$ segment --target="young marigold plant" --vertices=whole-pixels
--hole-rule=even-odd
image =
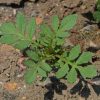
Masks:
[[[97,72],[94,65],[89,65],[87,64],[91,61],[92,55],[93,54],[89,52],[85,52],[81,53],[80,46],[78,45],[74,47],[69,51],[67,51],[62,47],[64,44],[65,38],[69,36],[70,35],[70,31],[74,26],[76,23],[77,19],[77,15],[75,14],[69,15],[63,18],[61,22],[58,17],[59,16],[54,16],[53,15],[51,24],[49,27],[47,24],[43,23],[39,26],[40,30],[40,31],[37,35],[36,39],[33,40],[33,38],[36,34],[36,26],[35,18],[33,18],[27,22],[23,14],[19,12],[16,18],[16,23],[5,23],[1,25],[0,30],[0,36],[1,34],[0,42],[5,44],[9,44],[21,50],[23,54],[23,50],[24,50],[27,56],[27,59],[23,62],[24,64],[27,68],[26,72],[24,76],[27,83],[31,83],[36,80],[37,75],[39,75],[44,78],[46,78],[48,77],[48,73],[50,73],[54,68],[54,66],[57,70],[58,71],[54,72],[56,77],[59,78],[64,78],[68,80],[68,82],[73,83],[75,82],[79,74],[80,75],[85,79],[88,78],[92,78],[97,75]]]

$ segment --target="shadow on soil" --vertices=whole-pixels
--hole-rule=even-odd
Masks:
[[[44,94],[44,100],[53,100],[54,92],[58,93],[58,94],[62,95],[62,91],[67,89],[67,87],[64,83],[60,82],[57,78],[53,77],[50,77],[50,79],[52,83],[45,86],[48,90],[48,92]]]
[[[96,86],[97,85],[92,85],[93,88],[95,92],[99,97],[100,94],[100,85]]]
[[[48,92],[44,94],[44,100],[53,100],[54,95],[54,91],[55,92],[60,95],[62,95],[62,91],[65,90],[67,90],[67,86],[63,83],[59,81],[59,80],[54,77],[52,77],[50,78],[52,83],[47,85],[46,86],[46,87],[48,91]],[[91,93],[91,89],[88,87],[88,83],[82,80],[80,80],[75,86],[70,89],[70,93],[73,95],[77,93],[82,97],[86,99],[84,100],[88,100],[87,99]],[[97,95],[100,95],[100,85],[96,86],[98,85],[91,85],[91,86]]]
[[[9,4],[5,3],[0,3],[0,7],[5,7],[18,8],[24,8],[26,2],[33,2],[29,0],[22,0],[18,3],[20,4],[12,3]],[[34,0],[34,3],[36,3],[40,0]]]
[[[86,51],[89,51],[95,53],[100,50],[100,47],[90,47],[86,49],[88,50]]]
[[[81,14],[84,16],[84,17],[91,21],[94,20],[93,15],[93,13],[89,11],[89,12]]]
[[[70,90],[70,92],[72,95],[78,93],[78,94],[86,99],[88,98],[90,94],[90,90],[87,84],[83,84],[81,80]]]
[[[91,24],[89,25],[93,24],[97,24],[100,29],[100,22],[98,23],[96,22],[93,16],[93,13],[89,11],[89,12],[81,14],[84,15],[82,16],[88,19],[88,21],[86,21],[86,24]]]

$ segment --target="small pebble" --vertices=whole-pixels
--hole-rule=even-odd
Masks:
[[[17,11],[16,9],[13,9],[13,15],[16,15]]]
[[[28,99],[24,96],[23,98],[22,96],[22,100],[25,100]]]
[[[88,7],[86,5],[82,5],[81,8],[83,10],[84,10]]]

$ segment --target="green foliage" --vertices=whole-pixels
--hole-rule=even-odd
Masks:
[[[0,30],[0,36],[1,34],[0,42],[2,43],[9,44],[21,50],[24,50],[27,57],[27,59],[22,63],[27,67],[26,72],[24,77],[27,83],[31,83],[36,80],[36,79],[38,75],[44,78],[48,77],[48,73],[49,73],[53,70],[54,73],[57,78],[67,78],[68,82],[73,83],[76,81],[78,75],[80,74],[84,79],[87,78],[91,78],[97,75],[97,73],[95,67],[92,65],[87,65],[90,61],[92,57],[92,54],[89,52],[85,52],[81,53],[81,50],[79,45],[78,45],[74,47],[69,51],[65,51],[62,47],[64,43],[66,36],[67,38],[70,34],[69,31],[73,28],[76,23],[77,19],[77,15],[75,14],[70,15],[63,18],[61,22],[58,17],[56,15],[52,17],[51,25],[49,27],[47,24],[43,23],[40,25],[39,26],[40,32],[36,34],[35,33],[36,29],[36,25],[35,18],[33,18],[27,22],[23,14],[22,13],[18,13],[15,24],[13,23],[5,23],[1,25]],[[53,67],[56,67],[57,69],[56,73],[53,69]],[[34,35],[36,35],[37,36],[35,40],[33,40]],[[85,65],[86,63],[86,67]],[[79,74],[78,72],[79,70]]]
[[[66,77],[68,81],[68,82],[73,83],[76,81],[77,77],[77,73],[74,67],[73,68],[72,67],[70,71],[69,71],[67,76]]]
[[[84,79],[88,78],[92,78],[97,75],[97,71],[95,67],[96,66],[90,65],[87,64],[91,61],[92,57],[92,53],[88,52],[85,52],[81,53],[80,48],[80,46],[78,45],[72,48],[67,56],[62,55],[62,57],[60,59],[60,63],[62,63],[62,62],[66,64],[66,68],[64,65],[62,67],[61,65],[56,75],[58,78],[64,77],[67,78],[68,82],[73,83],[76,81],[78,75],[78,71]]]
[[[59,67],[61,67],[56,74],[57,78],[62,78],[63,77],[68,73],[69,69],[68,65],[66,64],[64,64]]]
[[[99,23],[100,21],[100,0],[97,1],[96,10],[93,14],[94,19]]]
[[[24,76],[25,80],[28,84],[30,84],[34,81],[35,81],[37,74],[37,69],[33,68],[29,68],[29,70],[28,68]]]
[[[69,30],[73,28],[73,27],[76,23],[77,19],[77,15],[75,14],[67,16],[62,20],[61,24],[60,29],[61,30],[63,31],[64,30]]]
[[[72,48],[70,52],[69,57],[70,60],[74,60],[78,57],[81,52],[80,47],[78,44],[76,47]]]
[[[90,78],[95,76],[96,75],[98,74],[96,73],[97,71],[95,67],[96,66],[90,65],[89,65],[87,66],[83,68],[84,67],[80,67],[78,68],[79,70],[81,75],[85,78]]]
[[[33,17],[29,22],[30,23],[27,23],[25,18],[23,14],[22,13],[18,13],[16,19],[16,23],[14,23],[8,22],[1,25],[0,29],[1,33],[0,36],[1,34],[0,42],[4,44],[8,44],[14,46],[16,48],[21,49],[19,50],[24,50],[26,48],[30,46],[33,41],[32,39],[34,34],[35,34],[36,25],[35,20]]]

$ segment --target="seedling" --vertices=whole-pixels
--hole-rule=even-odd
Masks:
[[[63,18],[61,22],[58,17],[57,15],[53,16],[52,19],[51,26],[49,26],[44,23],[43,23],[39,26],[40,32],[36,34],[36,25],[35,18],[32,18],[27,24],[27,22],[23,14],[19,13],[18,13],[15,24],[11,23],[5,23],[1,25],[0,30],[1,31],[0,33],[1,35],[0,42],[5,44],[9,44],[21,50],[23,54],[23,50],[25,51],[27,58],[23,63],[27,68],[26,72],[24,77],[25,77],[26,82],[31,83],[36,80],[36,78],[38,75],[42,77],[42,78],[46,78],[48,77],[48,73],[52,72],[50,71],[54,72],[56,77],[59,78],[64,78],[68,80],[68,82],[73,83],[74,83],[79,75],[81,75],[84,79],[88,78],[92,78],[97,75],[97,72],[94,66],[93,65],[89,65],[87,64],[91,61],[92,55],[90,52],[85,52],[81,53],[80,46],[78,45],[74,47],[69,51],[67,51],[62,47],[64,44],[65,38],[66,38],[70,35],[70,31],[74,26],[76,23],[77,19],[77,15],[75,14],[69,15]],[[56,68],[58,71],[56,72],[52,69]],[[35,39],[32,38],[35,37]],[[36,37],[34,36],[37,35]]]

